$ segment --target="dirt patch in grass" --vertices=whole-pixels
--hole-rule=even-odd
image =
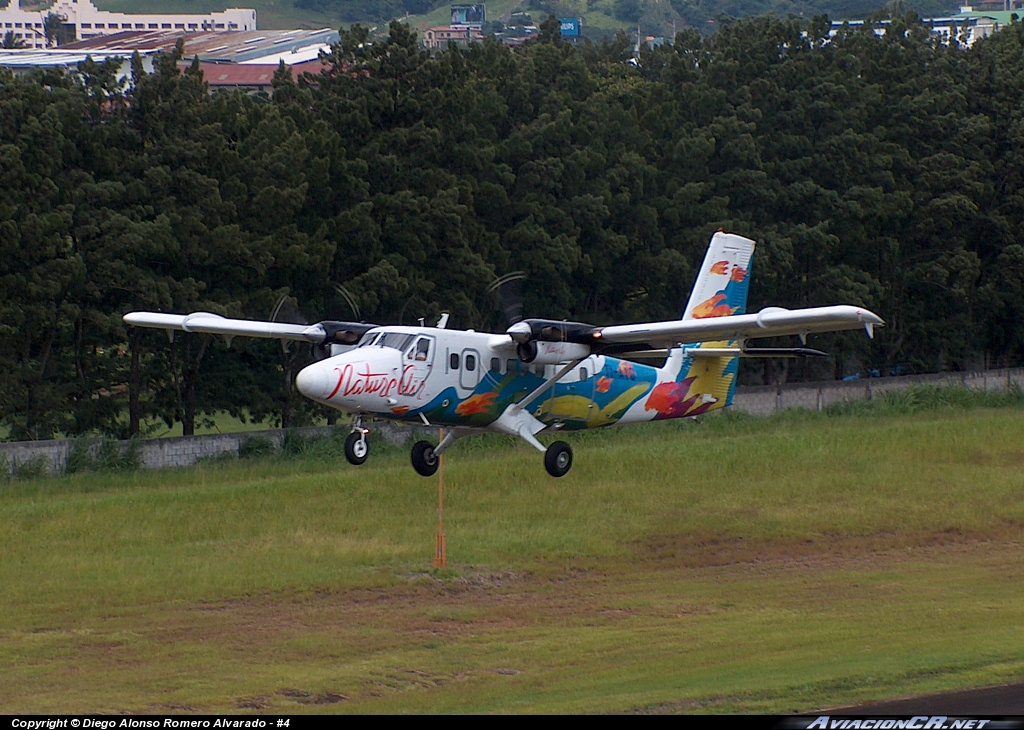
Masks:
[[[459,633],[526,625],[541,617],[561,614],[602,616],[614,620],[627,619],[638,610],[614,605],[614,597],[644,575],[653,581],[685,578],[680,571],[730,567],[777,568],[781,570],[855,568],[904,561],[911,552],[915,561],[962,558],[976,552],[1012,550],[1017,541],[996,541],[987,537],[948,530],[907,538],[890,533],[838,540],[707,540],[686,536],[659,536],[635,543],[635,557],[610,558],[591,568],[567,567],[544,575],[466,571],[442,579],[425,574],[407,574],[407,582],[374,589],[320,590],[313,593],[280,593],[246,596],[225,601],[169,608],[155,632],[160,642],[237,640],[244,645],[257,645],[267,636],[300,636],[318,628],[345,628],[355,640],[351,628],[368,625],[406,635]],[[693,602],[676,606],[676,614],[702,614],[709,608]],[[98,643],[95,651],[119,653],[123,646]],[[1008,525],[1006,529],[1020,535],[1021,525]],[[634,569],[638,559],[643,563],[642,575]]]
[[[629,605],[635,596],[662,586],[685,585],[705,569],[771,572],[856,570],[882,567],[909,559],[911,549],[914,562],[969,559],[974,554],[1018,548],[953,533],[940,533],[909,548],[896,538],[884,535],[834,542],[798,540],[757,545],[742,540],[706,542],[660,538],[638,544],[638,551],[646,551],[641,574],[632,560],[621,558],[608,560],[599,568],[569,569],[550,575],[518,575],[511,579],[493,580],[493,574],[469,572],[444,579],[412,577],[405,583],[383,588],[258,595],[212,604],[174,608],[164,614],[149,636],[160,644],[194,643],[219,645],[228,651],[278,660],[293,654],[296,660],[332,656],[338,652],[337,637],[344,636],[341,660],[414,641],[446,640],[582,621],[624,625],[636,618],[693,618],[722,612],[722,605],[689,598],[668,600],[663,597],[645,605]],[[280,689],[276,695],[315,704],[319,689]],[[401,683],[439,683],[440,677],[428,679],[410,669],[388,680]]]
[[[445,574],[409,572],[395,575],[393,584],[368,588],[262,593],[213,602],[156,606],[125,616],[99,617],[87,630],[52,637],[77,663],[103,668],[102,685],[131,687],[104,704],[88,698],[94,711],[152,709],[152,695],[184,676],[202,677],[202,691],[176,689],[175,705],[187,712],[454,711],[446,698],[488,697],[465,711],[513,711],[531,706],[553,711],[605,711],[649,713],[775,711],[770,691],[717,690],[702,668],[687,675],[686,662],[709,662],[708,668],[737,666],[734,646],[759,646],[763,631],[781,620],[802,635],[802,615],[816,620],[834,611],[842,624],[859,611],[869,613],[875,600],[904,601],[904,593],[892,598],[909,566],[940,576],[946,565],[1000,565],[1019,560],[1020,543],[984,541],[975,536],[938,532],[909,548],[893,536],[881,535],[856,541],[794,540],[755,546],[744,540],[699,541],[656,539],[636,543],[636,554],[556,566],[539,563],[528,573],[457,567]],[[676,694],[651,700],[617,687],[624,670],[657,688],[664,672],[681,672]],[[58,660],[39,681],[39,693],[68,685],[87,693],[95,677],[86,671],[72,674]],[[622,694],[605,706],[576,706],[549,688],[565,685],[568,698]],[[816,706],[820,696],[840,696],[850,688],[842,684],[841,692],[817,691],[785,709]],[[756,665],[763,647],[750,650],[749,662]],[[853,614],[835,606],[857,600]],[[860,582],[844,589],[846,571]],[[644,669],[646,660],[663,663],[658,670]],[[874,619],[856,618],[868,627]],[[855,674],[850,687],[863,680]]]
[[[279,696],[287,698],[300,704],[309,705],[327,705],[336,704],[347,701],[348,697],[343,694],[332,692],[326,692],[316,693],[293,689],[283,689],[276,692]]]
[[[959,545],[985,544],[994,540],[1024,540],[1022,526],[1013,521],[999,520],[985,533],[964,531],[955,528],[907,534],[885,531],[862,536],[826,537],[810,538],[804,537],[763,539],[707,537],[697,535],[667,534],[655,535],[633,543],[634,557],[648,565],[669,564],[690,568],[714,567],[748,563],[756,564],[801,561],[841,560],[845,563],[866,561],[876,556],[907,549],[944,548]]]
[[[977,466],[988,466],[1014,468],[1024,466],[1024,450],[1006,450],[993,453],[979,449],[976,449],[961,457],[951,456],[948,462],[955,464],[962,463]]]

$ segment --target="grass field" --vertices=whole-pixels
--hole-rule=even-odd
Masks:
[[[415,476],[404,451],[376,452],[362,468],[311,456],[246,460],[175,471],[92,474],[5,484],[0,495],[0,712],[779,712],[802,711],[1024,679],[1024,408],[926,409],[920,412],[707,419],[701,426],[674,422],[582,435],[574,441],[576,465],[565,479],[550,479],[532,449],[502,438],[459,442],[445,464],[448,571],[432,572],[437,481]]]
[[[296,8],[292,0],[185,0],[92,0],[99,9],[116,12],[143,13],[205,13],[222,11],[231,6],[257,9],[257,24],[260,29],[323,28],[339,28],[342,24],[340,16],[329,13],[315,12]],[[612,3],[588,1],[579,3],[576,12],[584,17],[586,27],[605,33],[621,28],[624,24],[611,16]],[[444,4],[428,14],[408,16],[408,22],[419,31],[438,25],[447,25],[450,20],[450,4]],[[486,3],[488,20],[501,18],[524,4],[522,0],[493,0]],[[364,25],[386,30],[387,22],[365,21]],[[532,14],[537,24],[544,20],[544,15],[535,11]]]

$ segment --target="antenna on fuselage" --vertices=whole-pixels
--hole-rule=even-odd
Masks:
[[[436,325],[436,328],[441,329],[445,329],[449,319],[449,313],[445,312],[441,314],[441,315]]]

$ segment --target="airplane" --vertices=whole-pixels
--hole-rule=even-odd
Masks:
[[[439,457],[458,439],[481,430],[519,436],[543,454],[546,471],[553,477],[563,477],[572,467],[573,453],[568,443],[558,440],[545,447],[537,436],[568,431],[675,418],[692,418],[731,405],[735,391],[739,358],[825,355],[810,348],[754,348],[748,340],[797,334],[805,346],[808,334],[864,328],[869,338],[884,321],[869,310],[849,304],[791,310],[771,306],[751,315],[745,313],[755,241],[719,230],[712,238],[681,320],[604,326],[568,321],[526,319],[512,324],[504,334],[448,329],[445,313],[435,326],[384,326],[366,323],[324,321],[312,326],[225,318],[215,314],[200,312],[184,315],[132,311],[123,318],[129,325],[226,336],[246,336],[308,342],[330,350],[330,356],[305,367],[296,375],[296,389],[312,400],[354,415],[344,454],[350,463],[361,466],[370,454],[365,419],[380,418],[448,429],[438,445],[421,439],[411,449],[414,470],[425,478],[437,472]],[[666,357],[661,368],[632,361],[645,356]]]

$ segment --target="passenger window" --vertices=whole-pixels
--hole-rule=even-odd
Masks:
[[[506,362],[506,372],[515,372],[519,369],[518,365],[519,361],[514,359],[508,359]]]
[[[580,376],[580,380],[585,382],[588,378],[588,373],[587,368],[580,368],[579,374]]]
[[[476,364],[476,357],[471,354],[467,354],[465,358],[465,368],[471,372],[475,370]]]
[[[491,358],[490,365],[490,370],[496,373],[501,373],[501,363],[500,358],[495,357]]]
[[[450,369],[455,370],[459,369],[459,353],[451,353],[450,358]]]

